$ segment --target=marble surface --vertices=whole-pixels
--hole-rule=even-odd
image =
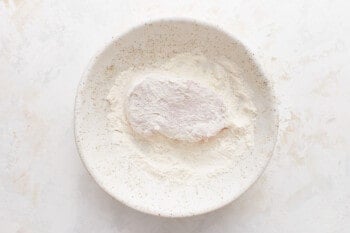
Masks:
[[[50,0],[42,1],[0,0],[0,214],[0,232],[8,233],[75,232],[97,232],[101,233],[118,232],[153,232],[157,233],[188,232],[294,232],[347,233],[350,228],[350,92],[350,50],[350,3],[346,1],[281,1],[275,0],[257,1],[119,1],[111,0],[91,1]],[[265,172],[252,188],[233,203],[215,212],[191,218],[171,219],[156,217],[137,212],[115,201],[100,189],[88,174],[78,156],[74,141],[73,122],[74,96],[80,77],[90,58],[114,36],[120,35],[131,27],[150,20],[169,17],[194,19],[216,25],[233,34],[254,52],[257,60],[274,85],[279,102],[280,118],[280,132],[275,154]]]

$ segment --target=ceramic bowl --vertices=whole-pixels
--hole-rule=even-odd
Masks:
[[[202,214],[219,208],[233,201],[249,188],[258,178],[263,171],[273,153],[278,130],[278,117],[274,97],[268,81],[253,58],[251,53],[235,38],[216,27],[196,22],[183,20],[162,20],[135,27],[119,37],[114,39],[93,58],[83,75],[77,92],[75,110],[75,131],[76,141],[81,158],[92,176],[105,191],[117,200],[137,210],[151,214],[169,217],[182,217]],[[200,188],[194,188],[189,185],[173,186],[159,180],[147,179],[136,171],[130,177],[132,166],[129,160],[118,149],[112,141],[111,133],[108,129],[107,115],[110,110],[106,97],[113,83],[116,74],[132,67],[137,67],[167,58],[180,53],[204,54],[208,59],[223,56],[240,65],[243,71],[245,83],[254,93],[252,100],[257,108],[256,128],[254,135],[254,145],[251,151],[244,156],[230,173],[209,183],[203,183]],[[121,163],[116,165],[115,169],[107,169],[112,156],[120,156]]]

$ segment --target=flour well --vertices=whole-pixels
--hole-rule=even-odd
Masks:
[[[150,66],[127,70],[116,75],[114,84],[107,97],[110,104],[111,110],[108,116],[110,129],[113,133],[114,143],[119,146],[121,154],[133,165],[144,171],[148,175],[172,183],[183,184],[196,183],[196,179],[212,179],[216,176],[229,171],[236,165],[243,154],[249,153],[254,142],[253,138],[255,126],[256,111],[251,99],[251,94],[242,79],[242,74],[237,65],[230,63],[224,58],[214,61],[200,55],[182,54],[163,62],[159,62]]]

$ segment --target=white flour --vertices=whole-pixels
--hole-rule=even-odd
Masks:
[[[190,54],[180,54],[164,62],[160,62],[147,67],[141,67],[124,71],[115,77],[115,82],[106,99],[110,102],[111,111],[108,116],[110,129],[114,134],[113,140],[120,150],[120,154],[129,158],[129,162],[141,169],[149,175],[171,183],[184,184],[195,183],[198,178],[212,179],[217,175],[231,170],[243,155],[252,149],[256,111],[250,97],[249,89],[244,85],[241,72],[235,64],[230,63],[224,58],[214,61],[208,59],[203,56],[194,56]],[[169,115],[164,114],[162,120],[154,121],[151,117],[141,118],[142,114],[136,107],[141,104],[150,104],[142,100],[142,93],[150,92],[150,85],[159,85],[163,88],[169,88],[168,81],[173,81],[181,86],[185,83],[184,79],[198,87],[188,89],[192,101],[202,104],[205,109],[198,108],[190,114],[190,110],[182,106],[183,115],[176,119],[169,120]],[[146,85],[143,89],[136,92],[138,98],[130,100],[140,82]],[[154,80],[145,84],[144,80],[149,76],[156,77]],[[199,126],[194,124],[196,119],[203,120],[203,124]],[[194,116],[190,124],[183,117]],[[208,108],[215,112],[213,116],[208,116]],[[195,114],[207,114],[207,119]],[[161,97],[166,99],[166,92],[162,92]],[[165,108],[169,110],[169,104],[164,104]],[[208,99],[207,103],[203,102],[204,97]],[[148,121],[155,125],[147,126]],[[188,133],[194,130],[199,133]],[[163,76],[165,81],[159,81]],[[226,110],[221,112],[222,107]],[[170,87],[170,91],[175,89]],[[179,125],[174,124],[179,121]],[[185,88],[176,86],[176,88]]]

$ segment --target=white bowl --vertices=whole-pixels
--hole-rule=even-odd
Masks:
[[[273,153],[278,130],[278,116],[271,87],[248,51],[241,43],[226,33],[212,26],[183,20],[161,20],[134,28],[120,37],[115,39],[109,44],[93,59],[83,76],[77,92],[75,110],[75,131],[76,141],[80,155],[90,174],[103,189],[117,200],[133,208],[146,213],[169,217],[180,217],[191,216],[208,212],[219,208],[233,201],[251,186],[257,179],[264,169]],[[142,184],[138,184],[140,177],[130,177],[127,172],[128,162],[127,158],[118,169],[106,171],[102,158],[110,156],[120,156],[113,143],[107,125],[108,104],[105,99],[114,81],[113,76],[117,73],[144,63],[151,63],[160,59],[165,59],[171,54],[186,53],[202,53],[208,57],[225,56],[241,66],[244,72],[244,78],[246,83],[253,92],[253,101],[257,109],[256,129],[254,135],[254,148],[240,160],[236,168],[227,176],[210,184],[204,184],[199,193],[191,186],[176,187],[160,182],[155,182],[151,179],[145,181],[144,176]]]

